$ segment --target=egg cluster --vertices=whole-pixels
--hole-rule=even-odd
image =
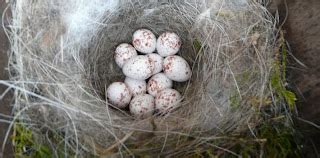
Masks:
[[[165,114],[177,107],[182,98],[181,94],[177,90],[173,89],[173,81],[180,82],[184,82],[190,79],[192,73],[189,65],[186,60],[181,57],[176,55],[180,49],[182,42],[178,35],[172,32],[166,32],[162,34],[157,38],[150,30],[144,29],[139,29],[134,32],[132,41],[132,45],[127,43],[123,43],[117,46],[114,57],[117,64],[119,66],[126,77],[124,82],[115,82],[109,85],[107,92],[107,98],[110,103],[119,108],[126,108],[129,104],[129,107],[131,114],[139,118],[145,118],[153,115],[154,112]]]

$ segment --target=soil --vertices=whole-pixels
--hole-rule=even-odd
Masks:
[[[7,55],[8,47],[9,43],[3,31],[2,27],[1,26],[0,33],[0,80],[8,80],[8,74],[6,70],[7,64]],[[8,124],[0,121],[0,158],[2,151],[4,156],[6,158],[15,157],[13,156],[12,147],[9,139],[9,141],[8,141],[4,152],[1,149],[2,143],[3,145],[3,140],[8,128]],[[10,104],[12,100],[12,94],[8,93],[1,101],[0,99],[0,114],[10,115],[11,113],[11,109]],[[0,15],[2,18],[3,11],[6,7],[5,2],[5,0],[0,0]],[[5,91],[7,87],[0,85],[0,95]],[[8,120],[3,117],[0,116],[0,120]],[[0,20],[0,23],[2,23],[2,20]]]
[[[290,64],[291,66],[288,70],[289,74],[289,86],[297,92],[299,98],[298,105],[298,117],[295,121],[301,133],[303,134],[304,140],[302,147],[304,157],[320,157],[320,130],[300,120],[306,120],[314,123],[320,125],[320,53],[320,0],[287,0],[286,4],[283,0],[275,0],[269,8],[273,12],[278,9],[282,20],[287,19],[283,27],[286,32],[285,36],[289,43],[294,57],[296,58],[305,65],[305,67],[298,64],[292,57]],[[0,33],[0,80],[7,80],[8,78],[7,72],[5,69],[7,66],[7,57],[6,53],[8,49],[8,42],[1,28]],[[0,100],[0,113],[9,115],[11,112],[10,104],[12,99],[10,95],[8,95],[2,100]],[[3,138],[8,126],[0,121],[0,145],[2,145]],[[12,147],[8,144],[4,153],[5,157],[13,157],[12,151]],[[0,14],[1,16],[5,6],[4,0],[0,0]],[[0,94],[7,88],[0,85]],[[3,119],[0,115],[0,120]]]

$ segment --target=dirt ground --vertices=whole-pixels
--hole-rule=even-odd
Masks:
[[[6,80],[8,79],[8,75],[6,70],[5,69],[7,66],[7,52],[9,43],[3,31],[2,27],[1,26],[0,33],[0,80]],[[10,104],[12,100],[10,94],[8,94],[4,99],[0,100],[0,114],[10,115],[11,111]],[[0,122],[0,153],[2,152],[1,149],[3,139],[8,127],[8,124]],[[7,158],[13,157],[12,147],[9,140],[6,146],[6,148],[4,152],[4,157]],[[1,18],[4,10],[6,6],[4,2],[6,1],[4,0],[0,0],[0,14]],[[2,94],[6,89],[7,88],[1,85],[0,86],[0,94]],[[5,118],[0,116],[0,120]],[[0,23],[2,23],[2,20],[0,20]]]
[[[287,4],[282,1],[284,0],[275,0],[271,8],[272,10],[279,9],[281,20],[287,19],[283,27],[286,31],[286,37],[291,47],[293,55],[301,62],[305,64],[306,68],[300,65],[292,59],[290,63],[291,66],[289,70],[290,87],[299,94],[298,110],[299,116],[303,119],[314,122],[320,126],[320,46],[320,0],[287,0]],[[304,150],[303,157],[320,157],[319,153],[316,151],[320,152],[320,129],[316,129],[315,127],[308,125],[297,118],[296,122],[304,136],[304,145],[302,146]],[[8,43],[1,27],[0,34],[0,80],[7,80],[8,78],[7,72],[5,69],[7,66],[7,58],[6,54],[8,47]],[[10,94],[0,101],[0,113],[9,114],[11,111],[9,106],[11,101]],[[6,124],[0,122],[0,145],[2,145],[3,137],[7,129],[7,124]],[[13,157],[12,152],[12,147],[8,144],[4,153],[5,157],[7,158]],[[5,7],[4,0],[0,0],[0,15],[2,15],[3,10]],[[0,85],[0,94],[7,88]],[[286,11],[288,11],[288,16],[286,17]],[[0,120],[3,119],[0,115]]]

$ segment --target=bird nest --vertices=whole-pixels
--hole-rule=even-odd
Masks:
[[[216,0],[212,1],[200,0],[172,1],[160,0],[144,1],[126,0],[119,2],[103,0],[80,1],[76,0],[37,0],[33,1],[11,1],[13,19],[9,33],[12,47],[10,59],[11,85],[16,89],[15,98],[16,119],[27,124],[39,142],[51,145],[53,150],[62,151],[80,156],[89,153],[97,155],[138,155],[145,152],[149,155],[180,156],[211,148],[223,149],[213,143],[218,139],[250,131],[260,124],[261,120],[258,114],[262,108],[273,103],[273,90],[269,83],[275,58],[275,21],[261,2],[246,0]],[[133,32],[142,27],[153,31],[157,36],[166,31],[176,32],[181,38],[183,42],[179,55],[186,59],[192,68],[192,77],[187,83],[175,83],[174,87],[182,94],[183,98],[178,108],[164,116],[154,116],[143,119],[136,119],[125,109],[117,109],[106,101],[106,89],[112,82],[124,80],[124,76],[114,61],[113,55],[117,45],[124,42],[131,42]],[[272,109],[277,113],[277,108]]]

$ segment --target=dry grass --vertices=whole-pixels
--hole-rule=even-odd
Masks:
[[[262,4],[267,2],[228,0],[193,0],[170,2],[160,1],[121,1],[118,6],[107,0],[78,1],[74,0],[64,1],[36,0],[34,1],[11,1],[11,7],[13,16],[10,28],[7,32],[11,42],[10,66],[11,82],[0,81],[0,84],[4,84],[15,90],[15,120],[30,123],[29,127],[41,141],[51,145],[52,149],[62,144],[64,151],[70,150],[77,156],[82,156],[87,152],[98,155],[134,155],[144,153],[170,156],[185,155],[213,148],[236,155],[237,154],[213,142],[223,140],[224,144],[234,140],[231,136],[250,131],[255,138],[254,129],[261,123],[260,110],[267,106],[276,114],[282,108],[274,98],[273,89],[269,82],[275,59],[276,37],[276,22]],[[183,39],[183,45],[179,55],[183,56],[192,65],[193,77],[188,83],[174,85],[183,95],[183,100],[179,108],[166,116],[156,116],[141,120],[134,119],[127,111],[116,109],[105,100],[105,89],[111,82],[123,80],[124,76],[113,60],[113,53],[116,45],[122,42],[130,42],[132,34],[137,28],[148,28],[158,35],[165,31],[174,31]],[[63,137],[62,141],[53,143],[54,137],[45,136],[46,132]],[[257,137],[253,142],[261,142]]]

